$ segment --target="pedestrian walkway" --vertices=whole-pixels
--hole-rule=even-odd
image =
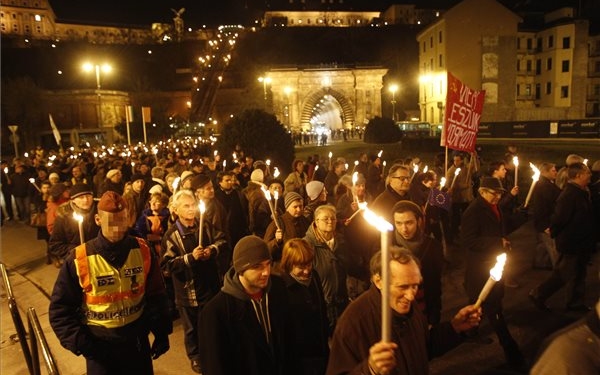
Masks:
[[[45,242],[36,240],[36,230],[22,223],[8,221],[0,229],[1,260],[7,267],[15,296],[22,318],[26,320],[26,309],[34,306],[61,375],[85,375],[85,359],[74,355],[60,346],[48,322],[48,309],[49,299],[58,271],[54,266],[45,264]],[[542,341],[551,333],[581,316],[564,312],[564,292],[560,292],[548,301],[553,312],[547,313],[537,311],[527,298],[528,291],[548,276],[550,271],[531,269],[535,242],[532,224],[528,223],[511,235],[515,258],[507,266],[516,270],[515,277],[521,287],[506,289],[505,306],[506,319],[512,334],[529,360],[533,359]],[[462,375],[467,372],[473,375],[484,374],[511,374],[503,365],[504,361],[502,350],[489,326],[484,322],[481,328],[481,334],[494,340],[490,346],[467,342],[446,355],[431,362],[431,375]],[[16,332],[8,310],[5,290],[2,284],[1,305],[1,319],[0,374],[28,374],[20,344],[10,339]],[[181,324],[176,320],[173,333],[170,337],[171,350],[154,362],[155,375],[175,374],[193,374],[185,353]],[[447,268],[444,274],[443,285],[443,319],[448,319],[468,302],[462,286],[464,270],[460,268]],[[597,252],[588,271],[587,304],[592,305],[599,299],[600,283],[598,279],[600,256]],[[42,373],[47,373],[42,363]],[[456,256],[464,256],[459,251]]]

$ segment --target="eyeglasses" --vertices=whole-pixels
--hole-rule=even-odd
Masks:
[[[338,220],[336,218],[326,217],[324,218],[318,218],[315,220],[326,222],[334,222]]]
[[[410,179],[410,177],[408,176],[390,176],[391,179],[399,179],[401,181],[405,181]]]

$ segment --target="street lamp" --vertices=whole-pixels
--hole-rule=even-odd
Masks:
[[[392,106],[392,120],[395,121],[395,103],[396,105],[395,97],[395,93],[396,93],[398,89],[398,85],[396,84],[392,84],[391,86],[390,84],[389,90],[392,94],[392,98],[391,102]]]
[[[82,67],[84,71],[88,72],[95,71],[96,81],[96,88],[98,100],[98,108],[97,112],[98,116],[98,127],[102,128],[103,124],[101,111],[102,107],[101,96],[101,71],[104,73],[110,73],[112,70],[112,66],[106,63],[101,65],[97,64],[93,64],[89,62],[85,62]]]
[[[272,81],[270,77],[262,77],[262,76],[258,78],[258,81],[262,83],[263,85],[264,101],[265,105],[265,109],[266,111],[267,103],[267,85],[269,85]]]
[[[290,103],[290,95],[292,91],[292,88],[288,86],[287,85],[284,89],[284,92],[286,96],[286,108],[287,124],[289,130],[291,127],[291,122]]]

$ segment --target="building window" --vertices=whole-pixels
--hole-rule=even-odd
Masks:
[[[426,52],[426,42],[423,42],[423,52]]]
[[[536,49],[539,51],[543,50],[542,49],[542,38],[537,38],[536,43]]]
[[[532,70],[532,62],[531,60],[527,60],[526,63],[526,68],[527,72],[531,72]]]
[[[600,96],[600,84],[595,84],[593,87],[593,96]]]
[[[552,58],[548,58],[547,61],[547,69],[548,71],[552,70]]]
[[[563,49],[569,49],[570,47],[570,37],[564,37],[563,40]]]
[[[517,44],[517,50],[520,50],[521,46],[521,38],[518,38],[518,36],[516,40]]]
[[[522,85],[516,85],[516,94],[518,98],[520,95],[520,86]]]
[[[547,82],[546,85],[546,94],[549,95],[551,94],[551,82]]]
[[[532,40],[531,38],[527,38],[527,49],[530,50],[532,49]]]
[[[548,47],[549,49],[553,48],[554,44],[554,39],[553,35],[550,35],[548,38]]]
[[[561,98],[568,98],[569,96],[569,86],[561,86]]]
[[[439,56],[439,67],[442,68],[443,66],[443,57],[441,53]]]
[[[537,59],[536,62],[536,73],[535,71],[536,75],[537,75],[541,74],[542,67],[542,63],[541,59]]]
[[[569,72],[570,70],[570,61],[568,60],[563,60],[562,63],[562,72]]]
[[[600,61],[596,61],[595,64],[595,70],[594,70],[596,73],[600,72]]]
[[[521,70],[521,61],[519,60],[517,60],[517,72],[520,72]]]
[[[442,43],[442,31],[439,31],[438,38],[438,42],[441,43]]]
[[[526,84],[525,87],[525,94],[526,96],[530,96],[531,94],[531,84]]]
[[[541,86],[538,82],[535,86],[535,99],[538,100],[541,98]]]
[[[430,37],[430,48],[433,48],[433,37]]]

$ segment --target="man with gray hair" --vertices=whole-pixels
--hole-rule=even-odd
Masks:
[[[426,319],[419,309],[414,307],[414,302],[422,280],[418,259],[407,249],[396,247],[390,247],[390,307],[393,308],[391,342],[384,342],[381,338],[382,281],[381,274],[381,252],[376,253],[371,259],[370,265],[372,280],[371,288],[362,294],[349,305],[339,320],[332,340],[327,375],[355,374],[429,374],[429,358],[441,355],[462,342],[460,333],[479,325],[482,310],[472,305],[464,307],[456,314],[450,322],[435,324],[430,328]]]

